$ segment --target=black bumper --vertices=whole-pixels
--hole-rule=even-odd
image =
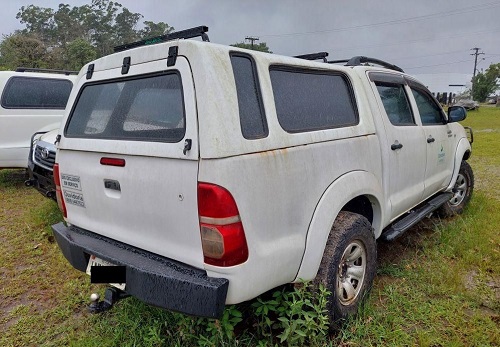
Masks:
[[[29,179],[24,183],[28,186],[32,186],[45,196],[56,200],[55,187],[53,176],[53,172],[39,166],[33,161],[34,141],[35,136],[47,133],[45,132],[37,132],[32,135],[30,145],[30,150],[28,158],[28,173]]]
[[[126,285],[125,292],[149,304],[168,309],[192,315],[215,318],[220,317],[224,310],[229,280],[222,278],[208,277],[205,271],[162,257],[98,235],[73,226],[67,228],[62,222],[52,226],[55,238],[66,259],[78,270],[85,272],[91,254],[126,268]]]
[[[42,194],[47,197],[56,200],[55,188],[55,184],[53,180],[53,175],[52,171],[47,170],[38,166],[29,158],[28,165],[28,174],[29,178],[26,182],[26,186],[32,186],[36,189]]]

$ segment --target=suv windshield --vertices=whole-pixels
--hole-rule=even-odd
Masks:
[[[139,79],[117,80],[84,86],[80,94],[65,131],[66,137],[92,138],[126,140],[178,142],[184,137],[185,129],[185,123],[183,97],[181,80],[179,73],[169,73]]]

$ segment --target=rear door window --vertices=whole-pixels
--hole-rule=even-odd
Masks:
[[[185,133],[185,121],[182,85],[179,73],[169,73],[167,74],[123,80],[116,80],[86,85],[81,91],[71,115],[65,131],[66,137],[91,138],[146,141],[177,142],[183,138]]]
[[[308,70],[289,67],[273,66],[269,69],[278,119],[281,126],[284,130],[291,133],[302,132],[349,126],[358,124],[358,115],[350,83],[344,75],[338,73],[318,70]]]
[[[387,115],[391,123],[396,126],[415,125],[415,123],[408,99],[404,87],[404,85],[380,82],[375,82],[376,86]]]
[[[31,77],[11,77],[5,86],[1,101],[2,107],[10,109],[65,109],[73,85],[71,81],[62,79],[35,78]]]

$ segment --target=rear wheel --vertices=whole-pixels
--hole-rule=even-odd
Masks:
[[[474,185],[474,177],[472,169],[466,161],[462,161],[455,185],[452,191],[453,193],[453,197],[439,208],[438,212],[440,216],[446,217],[450,217],[462,213],[465,207],[469,201],[471,197],[473,191]]]
[[[376,244],[370,222],[363,216],[350,212],[341,211],[337,217],[330,233],[319,270],[315,280],[316,285],[323,284],[331,293],[328,299],[327,309],[330,321],[330,331],[332,332],[338,329],[349,316],[356,314],[360,304],[371,287],[376,269]]]

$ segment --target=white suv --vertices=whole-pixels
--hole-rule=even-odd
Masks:
[[[19,68],[15,71],[0,71],[0,90],[1,94],[0,111],[0,168],[26,168],[28,163],[28,156],[30,149],[30,139],[35,132],[45,132],[59,128],[66,104],[76,78],[73,71]]]
[[[463,127],[455,122],[465,118],[465,109],[453,106],[446,115],[424,86],[392,64],[360,56],[344,61],[344,66],[306,60],[317,56],[286,57],[182,38],[199,33],[206,40],[206,28],[202,27],[161,37],[167,42],[142,46],[134,44],[120,48],[118,52],[87,64],[81,71],[64,118],[54,170],[57,198],[66,222],[52,226],[61,251],[76,269],[90,272],[92,282],[109,282],[150,304],[200,316],[218,317],[226,304],[239,303],[281,285],[308,279],[325,284],[332,293],[328,306],[332,326],[354,312],[372,282],[376,266],[376,238],[392,240],[438,207],[445,214],[460,213],[472,194],[473,174],[465,160],[470,156],[471,147]],[[386,67],[364,66],[376,62]]]

